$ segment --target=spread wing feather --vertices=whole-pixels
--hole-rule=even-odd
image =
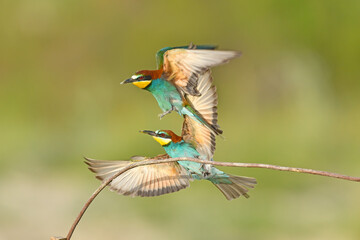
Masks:
[[[176,162],[171,163],[165,163],[153,165],[142,166],[128,170],[113,180],[109,185],[111,190],[123,195],[128,195],[133,197],[138,196],[144,197],[157,196],[178,191],[189,186],[191,179],[184,168]],[[129,161],[111,161],[97,160],[86,158],[85,163],[89,165],[89,169],[96,174],[96,178],[102,181],[105,181],[122,169],[135,161],[144,160],[149,159],[145,157],[137,157]],[[170,157],[166,154],[155,156],[155,159],[163,159]]]
[[[217,105],[218,101],[217,98],[216,87],[212,85],[213,80],[211,76],[211,72],[212,71],[208,70],[199,77],[198,89],[201,95],[199,96],[194,96],[188,95],[187,97],[192,106],[205,120],[218,128],[217,119]],[[206,159],[211,159],[214,153],[215,149],[215,136],[214,132],[210,130],[205,126],[199,123],[186,115],[184,119],[182,134],[184,141],[192,143],[196,148],[196,149],[201,155],[206,157]]]
[[[156,53],[156,57],[157,67],[159,69],[163,67],[164,55],[166,51],[173,49],[213,49],[211,50],[216,49],[217,46],[213,45],[195,45],[191,43],[190,44],[189,46],[167,47],[161,49]]]
[[[200,93],[198,86],[199,75],[206,70],[210,68],[218,65],[223,64],[236,57],[240,56],[240,53],[235,51],[205,50],[207,49],[171,49],[164,53],[163,67],[163,71],[165,75],[167,80],[172,82],[180,89],[187,94],[198,96]]]

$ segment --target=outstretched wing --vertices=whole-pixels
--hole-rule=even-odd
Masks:
[[[164,55],[163,72],[165,75],[167,80],[172,82],[180,89],[187,94],[198,96],[200,93],[197,87],[198,85],[198,79],[200,74],[211,67],[223,64],[236,57],[240,56],[240,53],[236,51],[223,51],[217,50],[195,49],[173,49],[165,51]]]
[[[201,96],[194,96],[188,95],[187,97],[192,106],[206,121],[210,123],[217,128],[219,128],[217,121],[217,105],[218,101],[217,98],[216,87],[212,85],[213,80],[211,76],[211,72],[212,71],[208,70],[199,76],[198,89]],[[215,149],[215,133],[205,126],[194,120],[186,115],[184,119],[182,134],[184,141],[191,143],[196,147],[196,149],[201,155],[206,157],[206,159],[211,159],[214,153]]]
[[[166,47],[159,50],[156,54],[156,56],[157,68],[160,69],[163,67],[164,57],[165,52],[172,49],[213,49],[211,50],[216,49],[217,46],[213,45],[195,45],[191,43],[190,44],[189,46],[167,47]]]
[[[189,180],[191,180],[185,169],[175,161],[170,163],[166,163],[136,167],[127,171],[114,179],[109,185],[111,190],[123,195],[128,195],[133,197],[137,196],[146,197],[157,196],[178,191],[189,186]],[[105,181],[122,169],[135,161],[146,160],[146,157],[137,157],[132,159],[132,161],[111,161],[97,160],[86,158],[85,163],[89,165],[89,169],[96,174],[96,178],[102,181]],[[170,157],[166,154],[155,156],[153,159],[165,159]]]

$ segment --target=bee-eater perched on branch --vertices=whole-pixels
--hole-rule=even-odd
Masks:
[[[217,47],[210,45],[204,45],[196,46],[191,44],[190,46],[174,47],[167,47],[162,49],[157,52],[156,57],[158,66],[158,70],[144,70],[136,72],[132,77],[122,82],[122,84],[131,83],[140,88],[149,91],[154,96],[163,112],[160,116],[160,118],[175,110],[182,116],[186,115],[204,125],[218,135],[222,133],[219,126],[206,121],[203,116],[201,116],[197,110],[189,100],[189,96],[200,96],[201,94],[198,88],[198,79],[201,74],[210,68],[227,62],[232,59],[240,56],[240,53],[235,51],[227,51],[213,50]]]
[[[179,161],[177,162],[137,167],[126,172],[113,180],[110,184],[111,189],[123,195],[140,196],[156,196],[172,192],[178,191],[189,186],[189,181],[205,179],[213,183],[225,196],[229,200],[237,198],[242,195],[248,198],[248,188],[253,188],[256,183],[254,178],[229,175],[223,172],[209,164],[204,164],[188,161]],[[150,131],[146,130],[141,131],[151,136],[162,145],[167,154],[157,156],[158,159],[184,157],[197,158],[207,160],[213,160],[213,156],[215,149],[215,133],[202,124],[185,114],[182,131],[182,135],[178,136],[170,130],[166,130]],[[198,96],[189,95],[188,97],[196,111],[203,116],[204,120],[215,125],[217,124],[217,96],[215,86],[212,86],[212,81],[210,69],[198,76]],[[104,181],[113,175],[125,166],[132,163],[129,161],[104,161],[87,159],[87,163],[91,171],[95,172],[97,178]],[[138,157],[132,160],[145,160],[145,157]]]

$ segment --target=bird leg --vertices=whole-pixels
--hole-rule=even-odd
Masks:
[[[160,119],[160,120],[165,116],[170,113],[174,110],[173,106],[172,108],[158,115]]]
[[[195,45],[191,42],[188,47],[188,49],[196,49],[196,45]]]
[[[211,174],[211,167],[213,167],[209,164],[204,164],[202,165],[203,171],[203,177],[206,178],[210,176]]]

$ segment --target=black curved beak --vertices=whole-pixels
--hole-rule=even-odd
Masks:
[[[139,132],[146,134],[147,134],[151,136],[157,136],[157,134],[153,131],[145,130],[143,130]]]
[[[134,79],[130,78],[128,79],[127,79],[120,83],[121,84],[131,83],[137,81]]]

